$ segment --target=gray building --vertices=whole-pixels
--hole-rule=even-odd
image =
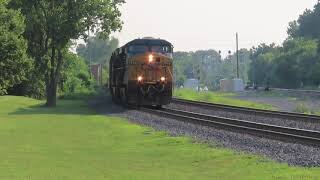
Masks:
[[[197,90],[198,88],[199,80],[195,79],[187,79],[184,83],[184,88],[192,89]]]

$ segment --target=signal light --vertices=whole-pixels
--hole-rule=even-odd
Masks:
[[[148,62],[151,63],[153,62],[154,58],[154,57],[151,53],[149,56]]]

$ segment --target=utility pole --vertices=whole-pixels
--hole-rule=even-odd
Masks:
[[[239,46],[238,37],[238,33],[236,33],[236,47],[237,61],[237,79],[239,79]]]
[[[198,78],[198,92],[200,92],[200,87],[201,73],[203,70],[203,66],[206,56],[204,55],[202,55],[201,61],[199,65]]]
[[[198,80],[198,88],[197,89],[199,93],[200,91],[200,84],[201,76],[200,78],[201,74],[201,63],[200,61],[199,68],[198,70],[197,68]]]
[[[100,78],[100,85],[103,85],[103,66],[104,65],[100,64],[101,69]]]
[[[91,59],[90,44],[90,29],[88,26],[88,45],[87,46],[88,50],[89,64],[89,70],[90,78],[92,78],[91,63]]]

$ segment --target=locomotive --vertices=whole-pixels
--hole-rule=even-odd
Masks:
[[[113,53],[110,60],[109,69],[109,88],[113,101],[116,102],[128,105],[133,105],[140,106],[145,105],[161,107],[163,105],[169,104],[172,98],[173,86],[173,45],[169,42],[163,39],[145,38],[140,39],[136,39],[117,49]]]

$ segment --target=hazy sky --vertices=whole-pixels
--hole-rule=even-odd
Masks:
[[[262,42],[269,43],[273,42],[280,43],[287,37],[286,31],[289,22],[298,18],[301,13],[307,8],[311,8],[318,0],[219,0],[126,0],[127,3],[121,8],[124,23],[123,30],[115,35],[120,39],[121,45],[135,38],[149,36],[167,39],[173,43],[176,51],[192,51],[202,49],[211,49],[222,50],[224,55],[229,50],[235,51],[235,33],[239,32],[239,42],[240,47],[249,48]]]

